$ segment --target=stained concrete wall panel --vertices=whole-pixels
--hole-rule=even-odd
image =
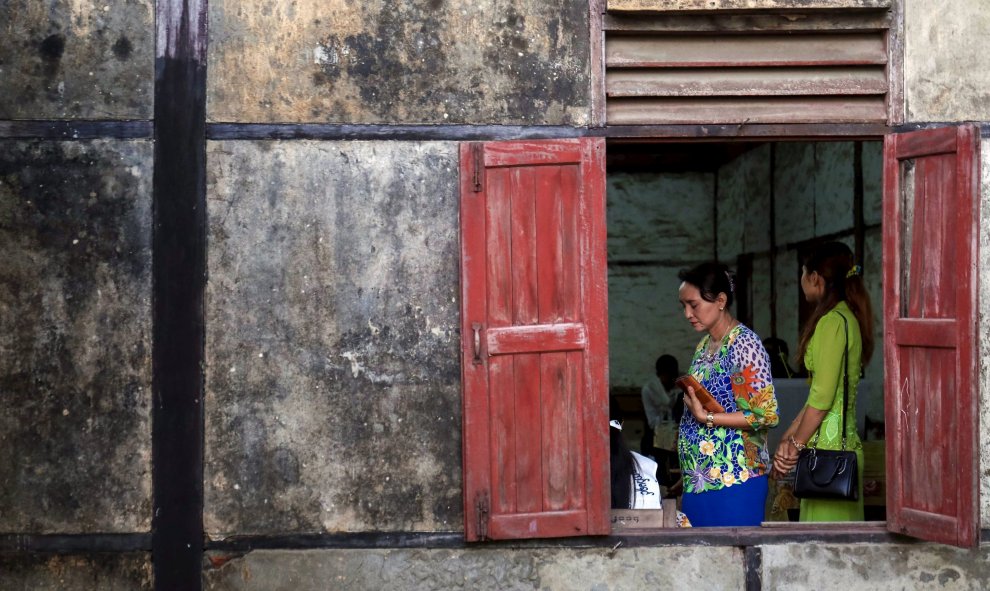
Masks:
[[[457,144],[450,143],[263,141],[208,144],[209,282],[207,292],[206,508],[205,525],[208,534],[332,531],[453,531],[462,528],[460,434],[458,186]]]
[[[875,142],[863,142],[862,160],[863,172],[864,206],[864,222],[867,226],[881,223],[882,217],[882,187],[883,165],[883,142],[877,141]]]
[[[990,227],[990,141],[982,139],[980,148],[981,152],[981,191],[980,206],[979,261],[980,277],[978,287],[978,353],[979,375],[977,382],[980,388],[979,407],[980,411],[979,424],[983,426],[990,425],[990,280],[986,277],[990,266],[990,232],[982,230]],[[979,429],[980,469],[980,505],[981,529],[990,528],[990,429],[984,428]]]
[[[904,77],[907,122],[971,121],[990,121],[990,95],[986,90],[990,85],[990,55],[985,50],[985,40],[990,30],[990,13],[986,9],[986,0],[960,0],[950,3],[933,0],[912,0],[901,2],[904,6],[905,34]]]
[[[877,383],[882,383],[883,369],[883,317],[882,280],[883,276],[882,253],[882,229],[875,228],[867,231],[864,236],[864,260],[860,262],[863,267],[863,279],[870,297],[873,310],[874,340],[874,353],[870,362],[865,369],[865,377]],[[882,393],[878,391],[877,396],[881,398],[870,402],[871,406],[870,417],[879,419],[882,415]]]
[[[677,302],[678,270],[712,258],[714,249],[711,236],[714,193],[714,175],[710,173],[615,174],[608,175],[608,224],[609,276],[609,342],[610,356],[609,377],[611,385],[638,388],[653,375],[655,358],[664,353],[673,354],[685,368],[699,337],[684,319]],[[638,264],[626,265],[621,262],[633,262]]]
[[[737,254],[763,251],[769,248],[770,227],[768,222],[769,202],[769,146],[765,145],[745,153],[720,168],[718,172],[718,253],[719,259],[733,266]]]
[[[417,0],[412,2],[309,0],[287,3],[264,0],[221,0],[210,2],[210,34],[208,116],[211,121],[264,122],[541,124],[586,125],[590,118],[590,41],[587,3],[570,0],[508,0],[504,2]]]
[[[780,145],[776,153],[775,197],[775,224],[778,244],[786,244],[813,238],[815,229],[814,202],[814,192],[815,188],[813,171],[815,167],[814,143],[787,143]]]
[[[770,273],[770,259],[768,255],[753,257],[753,274],[754,280],[751,287],[753,319],[750,327],[763,339],[771,336],[771,286],[769,281]]]
[[[0,553],[0,588],[5,590],[58,591],[64,590],[83,591],[136,591],[153,589],[151,555],[143,553],[96,553],[84,555],[8,554]]]
[[[640,388],[654,373],[654,362],[659,355],[667,353],[676,357],[682,369],[686,369],[701,335],[695,332],[684,317],[678,302],[678,271],[684,266],[630,266],[626,267],[611,267],[609,275],[609,378],[611,385]]]
[[[0,119],[144,119],[152,117],[154,75],[154,2],[150,0],[7,0],[0,4],[0,107]]]
[[[150,526],[150,490],[151,142],[144,141],[35,142],[0,141],[0,291],[0,398],[0,531],[46,533],[147,531]]]
[[[256,551],[204,572],[204,588],[208,591],[313,591],[327,589],[391,589],[396,591],[459,590],[497,589],[506,591],[584,589],[686,589],[684,582],[710,579],[708,587],[718,589],[744,589],[745,583],[743,551],[733,547],[706,547],[701,550],[679,547],[620,549],[612,553],[602,548],[511,548],[487,549],[479,548],[452,550],[422,550],[418,549],[366,550]],[[719,566],[713,575],[712,564]]]
[[[982,589],[990,588],[990,548],[983,546],[976,550],[965,550],[942,545],[863,544],[845,545],[819,544],[788,544],[762,547],[764,588],[801,590],[822,589],[869,589],[877,591],[900,591],[906,589],[943,589],[948,591]]]
[[[654,261],[683,260],[688,261],[709,259],[715,250],[711,238],[714,197],[714,175],[709,173],[669,173],[647,174],[613,173],[608,175],[607,197],[608,225],[608,250],[610,259]]]
[[[813,172],[815,181],[814,200],[814,216],[816,224],[815,231],[820,236],[842,231],[853,227],[854,223],[853,201],[854,195],[854,145],[850,142],[823,142],[815,144],[815,167]]]
[[[786,341],[792,356],[797,350],[800,329],[798,318],[798,312],[799,298],[803,297],[799,283],[800,274],[797,252],[793,250],[781,250],[775,258],[775,279],[777,298],[776,312],[777,316],[777,336]]]

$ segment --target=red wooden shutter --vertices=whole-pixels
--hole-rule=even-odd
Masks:
[[[604,173],[604,142],[599,139],[462,144],[461,153],[462,326],[463,379],[465,532],[466,540],[554,537],[609,533],[609,498],[607,400],[607,296]]]
[[[888,528],[892,531],[942,543],[971,547],[978,543],[978,400],[976,325],[977,321],[977,282],[979,131],[971,125],[889,135],[885,142],[884,170],[883,283],[885,318],[885,401],[887,430]]]

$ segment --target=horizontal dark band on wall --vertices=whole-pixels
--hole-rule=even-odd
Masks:
[[[207,125],[207,138],[211,140],[285,140],[290,139],[345,140],[448,141],[477,141],[500,140],[576,138],[588,135],[588,128],[561,126],[488,125],[411,125],[303,124],[260,124],[214,123]]]
[[[940,122],[910,123],[900,125],[890,128],[890,133],[900,133],[931,129],[936,129],[948,127],[954,127],[966,123],[975,123],[979,125],[981,138],[990,138],[990,122]]]
[[[151,552],[151,533],[130,533],[128,534],[0,534],[0,552],[8,553],[13,552],[49,553],[66,554],[97,552]]]
[[[239,124],[233,123],[211,124],[207,126],[207,138],[213,140],[236,139],[398,140],[417,141],[474,141],[528,139],[555,139],[591,136],[618,139],[656,138],[717,139],[752,137],[764,139],[810,137],[824,137],[876,139],[890,132],[903,132],[957,125],[953,122],[909,123],[890,128],[882,124],[805,123],[801,124],[721,124],[615,125],[599,128],[552,126],[450,125],[416,125],[412,126],[311,124]],[[9,120],[0,122],[0,139],[46,139],[69,140],[94,139],[153,139],[153,121],[99,121]],[[981,137],[990,137],[990,122],[981,122]]]
[[[847,524],[842,527],[830,526],[783,526],[771,528],[704,528],[661,530],[643,530],[639,532],[613,536],[495,542],[485,542],[484,546],[544,547],[553,546],[576,547],[615,547],[688,546],[750,546],[815,541],[831,543],[906,543],[917,542],[912,538],[887,532],[880,523],[870,524]],[[467,546],[461,533],[432,533],[399,532],[391,533],[314,534],[255,536],[237,536],[205,543],[205,550],[242,552],[264,549],[301,549],[454,548]],[[93,552],[145,552],[151,550],[151,533],[127,534],[0,534],[0,553],[24,552],[69,554]],[[990,529],[982,529],[981,540],[990,542]]]
[[[148,120],[134,121],[52,120],[8,120],[0,122],[0,139],[43,139],[58,140],[115,139],[151,139],[153,135],[153,122]]]
[[[742,528],[706,528],[641,530],[637,532],[611,536],[497,541],[474,544],[465,543],[462,533],[424,533],[406,532],[384,533],[319,534],[252,536],[238,536],[207,542],[205,550],[219,552],[246,552],[256,550],[440,548],[507,548],[591,547],[724,546],[746,547],[809,542],[840,544],[855,543],[894,543],[901,544],[920,543],[920,540],[886,531],[884,522],[853,523],[821,525],[782,524],[778,526]],[[990,540],[990,530],[982,530],[982,540]]]
[[[593,130],[592,135],[602,135],[611,139],[628,139],[632,140],[653,139],[705,139],[720,140],[736,138],[759,138],[764,140],[809,138],[878,139],[890,131],[886,124],[874,123],[825,123],[743,124],[721,124],[689,125],[681,124],[659,125],[616,125],[608,126],[601,130]]]
[[[460,533],[433,533],[399,532],[391,533],[366,533],[269,535],[233,536],[221,540],[207,541],[205,550],[240,552],[263,549],[335,549],[410,548],[448,548],[465,546],[464,536]]]

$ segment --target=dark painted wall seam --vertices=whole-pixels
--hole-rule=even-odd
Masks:
[[[207,0],[159,0],[156,4],[157,38],[155,84],[153,215],[153,350],[152,463],[153,495],[152,548],[154,588],[197,591],[202,588],[204,415],[203,411],[204,295],[206,280],[206,140],[205,131],[206,62],[205,58]]]

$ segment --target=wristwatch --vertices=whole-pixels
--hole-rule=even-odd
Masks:
[[[706,422],[705,424],[707,428],[713,428],[714,426],[714,415],[712,412],[708,412],[706,418]]]

